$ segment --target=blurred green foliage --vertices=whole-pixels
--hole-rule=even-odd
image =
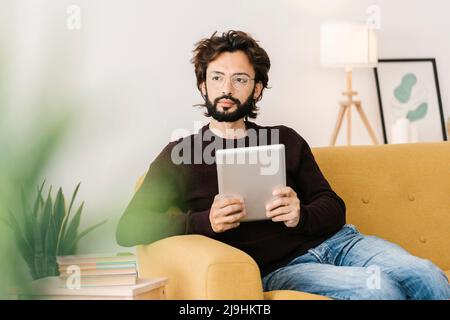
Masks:
[[[88,228],[79,233],[78,230],[80,223],[84,202],[80,205],[72,219],[70,215],[80,184],[76,187],[70,202],[68,209],[66,209],[66,200],[60,187],[54,201],[51,195],[52,186],[50,188],[48,194],[44,201],[43,192],[45,181],[37,191],[37,195],[32,208],[28,208],[28,202],[24,195],[22,201],[22,212],[20,216],[10,210],[8,220],[3,221],[14,231],[14,235],[19,252],[26,263],[31,273],[33,279],[59,275],[56,257],[66,255],[72,255],[76,253],[76,247],[79,240],[87,234],[106,222],[106,220]]]
[[[8,91],[13,70],[10,70],[12,54],[6,51],[0,40],[0,218],[4,221],[8,221],[8,216],[11,211],[19,224],[24,218],[17,214],[23,209],[22,203],[24,199],[30,199],[34,198],[35,186],[39,185],[46,168],[75,121],[73,110],[80,104],[66,88],[63,81],[58,82],[64,75],[63,69],[57,69],[57,74],[52,76],[50,72],[42,76],[44,80],[36,83],[36,92],[29,90],[23,95],[32,95],[30,105],[26,105],[24,109],[29,110],[26,119],[11,118],[11,95]],[[19,288],[30,279],[26,265],[20,254],[24,250],[19,250],[14,234],[7,224],[0,222],[0,299],[10,298],[10,288]],[[54,205],[61,206],[62,192],[57,195]],[[39,202],[44,213],[49,202]],[[23,235],[27,237],[31,235],[23,229]],[[44,228],[37,224],[31,228]]]

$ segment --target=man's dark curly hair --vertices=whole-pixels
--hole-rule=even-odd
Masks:
[[[265,50],[258,45],[257,41],[248,34],[241,31],[230,30],[217,36],[217,31],[213,33],[211,37],[203,39],[195,44],[194,55],[191,61],[194,64],[198,90],[201,90],[201,84],[206,81],[206,71],[209,63],[215,59],[223,52],[228,52],[243,51],[247,56],[255,71],[255,83],[262,82],[263,88],[259,97],[255,100],[259,102],[262,98],[262,93],[264,88],[268,88],[268,72],[271,66],[269,57]],[[251,118],[256,118],[258,109],[254,103],[252,111],[248,116]],[[198,106],[206,106],[204,103]]]

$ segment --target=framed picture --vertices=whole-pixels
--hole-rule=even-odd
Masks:
[[[437,71],[436,60],[431,58],[429,59],[380,59],[378,66],[374,69],[383,131],[384,143],[402,143],[446,141],[447,137]]]

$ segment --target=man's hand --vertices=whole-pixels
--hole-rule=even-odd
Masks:
[[[274,190],[273,194],[276,198],[267,204],[266,205],[266,213],[267,217],[272,219],[272,221],[277,222],[283,222],[288,227],[292,228],[297,226],[300,220],[300,201],[297,196],[296,192],[290,187],[282,187]]]
[[[242,197],[236,196],[230,196],[216,195],[213,203],[211,208],[209,217],[210,221],[213,231],[217,233],[221,233],[234,228],[238,227],[240,225],[239,221],[246,215],[245,205]]]

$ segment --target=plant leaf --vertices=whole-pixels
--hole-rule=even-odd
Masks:
[[[72,253],[70,247],[76,237],[78,228],[80,223],[81,215],[84,204],[84,202],[83,202],[70,222],[66,233],[63,238],[62,242],[59,247],[58,250],[58,255],[65,255],[70,254]]]
[[[59,229],[57,245],[57,249],[56,250],[58,254],[60,251],[60,247],[64,245],[65,244],[63,244],[66,232],[67,225],[70,217],[70,213],[75,199],[79,189],[81,182],[79,182],[75,189],[71,199],[67,213],[64,215],[61,227]]]
[[[33,212],[32,213],[35,218],[37,215],[38,209],[39,211],[39,206],[41,206],[43,201],[41,201],[42,199],[42,192],[44,185],[46,181],[44,179],[44,181],[41,186],[37,191],[38,191],[38,194],[35,200],[33,208]]]
[[[19,224],[16,219],[13,213],[9,210],[9,224],[11,227],[14,233],[17,234],[22,235],[22,231]]]
[[[61,188],[59,188],[55,202],[54,206],[53,215],[54,225],[57,230],[60,230],[63,222],[63,220],[66,214],[65,207],[65,201],[63,193]]]
[[[10,226],[12,231],[13,231],[16,242],[16,244],[20,254],[27,264],[32,274],[34,274],[33,261],[33,251],[30,245],[20,231],[20,228],[12,212],[9,211],[10,218],[9,222],[3,219],[2,220]]]
[[[60,252],[60,248],[64,246],[65,231],[66,231],[67,222],[69,219],[69,214],[68,214],[64,217],[62,226],[58,234],[57,251],[58,255]]]
[[[75,242],[77,242],[86,235],[95,229],[99,227],[107,222],[107,220],[104,220],[92,226],[87,228],[78,235],[77,236],[75,239]]]
[[[41,230],[40,234],[42,235],[42,240],[46,241],[45,240],[45,237],[50,221],[52,217],[52,207],[53,207],[52,203],[51,194],[51,188],[52,190],[51,186],[50,188],[47,199],[45,202],[44,208],[43,210],[43,214],[40,221],[39,220]]]
[[[0,216],[0,221],[1,221],[7,226],[14,232],[14,230],[12,224],[6,219]]]
[[[45,270],[44,263],[45,265],[44,256],[43,241],[41,231],[41,227],[38,223],[34,223],[33,226],[33,235],[34,257],[34,267],[36,278],[37,279],[44,277],[45,277]],[[39,215],[39,212],[37,212],[37,215]]]
[[[73,204],[77,194],[80,186],[81,184],[81,182],[79,182],[75,189],[71,199],[68,211],[68,214],[70,214],[71,210]]]
[[[28,207],[27,202],[28,202],[26,198],[24,190],[22,186],[21,191],[21,196],[24,224],[25,231],[24,229],[25,234],[24,235],[27,241],[31,244],[32,242],[32,217],[32,213]]]
[[[77,244],[79,240],[92,231],[107,222],[107,220],[105,220],[103,221],[86,229],[76,236],[72,243],[69,244],[70,252],[75,253]]]
[[[56,260],[56,255],[57,235],[57,231],[54,220],[52,216],[49,222],[48,229],[46,233],[45,240],[45,247],[44,245],[45,254],[44,252],[46,263],[46,272],[48,276],[53,276],[57,275],[56,271],[57,267]]]
[[[21,200],[23,213],[27,213],[29,211],[28,209],[27,202],[25,194],[25,191],[22,186],[21,189]]]
[[[22,233],[21,229],[19,224],[15,218],[14,214],[9,210],[9,215],[10,219],[9,224],[11,226],[15,236],[19,251],[21,252],[23,258],[26,260],[29,255],[31,254],[31,250],[30,245],[26,240]]]

